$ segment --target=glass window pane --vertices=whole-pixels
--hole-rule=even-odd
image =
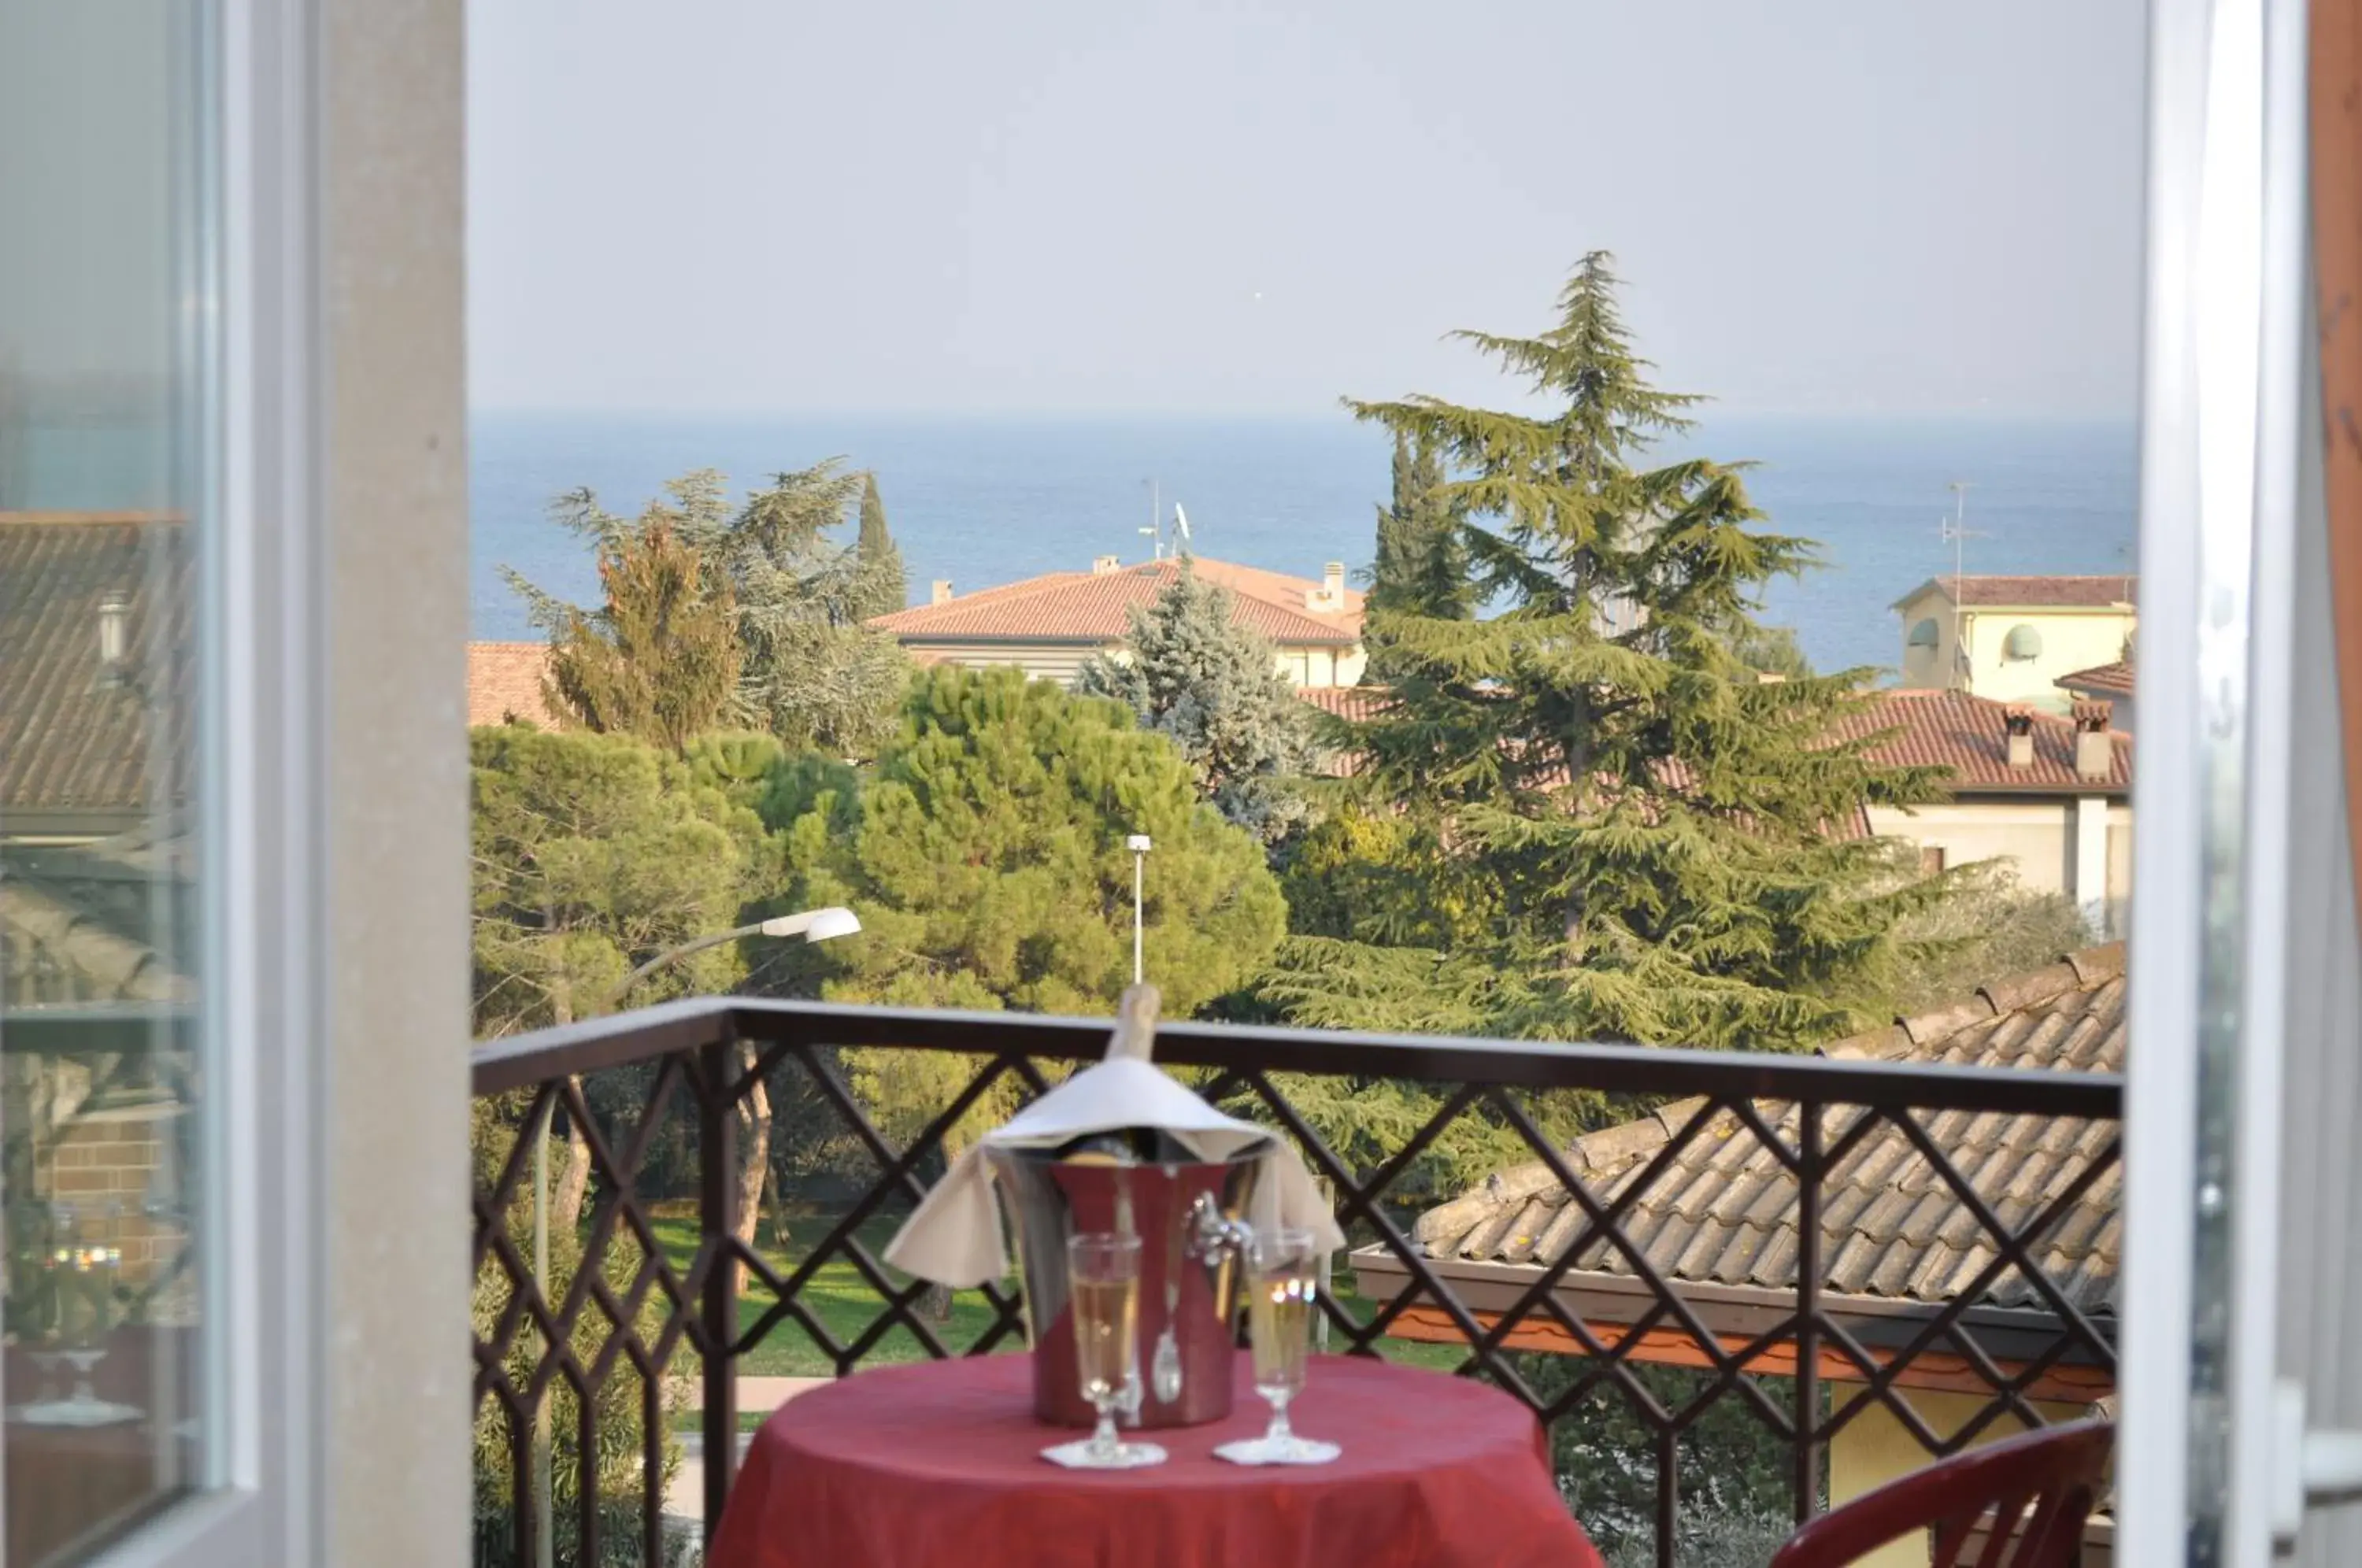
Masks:
[[[207,382],[210,7],[171,0],[111,0],[107,5],[0,6],[0,1134],[5,1134],[5,1352],[0,1353],[6,1568],[80,1557],[201,1481],[200,1103],[197,778],[200,595],[208,511]]]

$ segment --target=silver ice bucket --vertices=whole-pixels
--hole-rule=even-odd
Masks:
[[[1016,1237],[1032,1355],[1035,1412],[1046,1423],[1088,1428],[1096,1414],[1081,1391],[1069,1298],[1066,1241],[1076,1233],[1114,1231],[1142,1238],[1136,1385],[1126,1391],[1119,1423],[1139,1429],[1179,1427],[1222,1419],[1231,1411],[1234,1328],[1240,1300],[1238,1255],[1258,1184],[1264,1179],[1272,1148],[1266,1143],[1227,1163],[1118,1163],[1059,1158],[1048,1151],[988,1146],[988,1157]]]

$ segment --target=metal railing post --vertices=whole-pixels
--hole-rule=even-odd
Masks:
[[[699,1098],[701,1245],[712,1260],[702,1289],[701,1314],[705,1351],[701,1364],[704,1517],[704,1539],[710,1543],[726,1503],[737,1460],[737,1417],[734,1360],[730,1352],[737,1334],[735,1230],[737,1188],[735,1089],[737,1086],[739,1045],[734,1037],[700,1046],[704,1090]]]
[[[1816,1511],[1820,1490],[1818,1353],[1822,1276],[1821,1230],[1823,1168],[1821,1104],[1808,1100],[1799,1103],[1797,1160],[1798,1206],[1797,1209],[1795,1434],[1793,1456],[1795,1518],[1801,1524]]]
[[[533,1435],[533,1469],[531,1507],[536,1539],[532,1561],[535,1568],[555,1568],[553,1452],[550,1426],[550,1390],[546,1387],[534,1403]],[[551,1301],[548,1221],[549,1194],[548,1140],[557,1107],[554,1098],[538,1119],[535,1131],[535,1165],[532,1220],[534,1286],[546,1306]]]

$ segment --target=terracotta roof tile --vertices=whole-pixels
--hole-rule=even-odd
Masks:
[[[1386,688],[1371,686],[1298,687],[1297,693],[1299,700],[1327,713],[1354,723],[1367,722],[1384,710],[1387,694]]]
[[[472,727],[522,721],[547,730],[563,727],[562,722],[548,705],[543,688],[549,666],[549,648],[545,643],[477,641],[468,645],[468,723]]]
[[[1793,1287],[1798,1244],[1794,1177],[1730,1110],[1718,1111],[1625,1214],[1624,1233],[1654,1268],[1674,1282]],[[1826,1178],[1822,1213],[1828,1292],[1941,1303],[1965,1289],[1993,1254],[1968,1207],[1902,1132],[1887,1123],[1866,1135]],[[2123,945],[2090,949],[2040,972],[1993,982],[1970,1000],[1914,1021],[1913,1036],[1891,1028],[1829,1045],[1827,1055],[1945,1061],[2039,1071],[2123,1071],[2126,1046]],[[2008,1222],[2020,1224],[2080,1176],[2114,1135],[2114,1126],[2043,1116],[1965,1113],[1922,1119],[1927,1134],[1969,1185]],[[1418,1219],[1413,1239],[1427,1255],[1545,1267],[1557,1261],[1582,1229],[1581,1209],[1539,1161],[1504,1170]],[[2036,1253],[2047,1275],[2081,1310],[2113,1310],[2120,1242],[2121,1171],[2111,1169],[2070,1209]],[[1562,1157],[1602,1202],[1661,1152],[1697,1108],[1690,1102],[1577,1139]],[[1986,1293],[1990,1305],[2043,1309],[2038,1292],[2013,1268]],[[1606,1241],[1593,1240],[1572,1265],[1580,1270],[1632,1276],[1630,1260]],[[1795,1105],[1759,1100],[1756,1114],[1792,1147],[1799,1128]],[[1856,1111],[1827,1110],[1824,1140],[1841,1136]]]
[[[876,617],[869,624],[892,632],[903,641],[1063,641],[1113,643],[1130,633],[1129,609],[1148,607],[1178,572],[1179,561],[1169,558],[1104,572],[1080,571],[1054,573]],[[1341,611],[1312,610],[1306,596],[1322,590],[1320,582],[1198,557],[1192,563],[1198,578],[1225,586],[1233,595],[1234,619],[1277,644],[1352,646],[1361,638],[1363,601],[1359,591],[1344,588]]]
[[[2075,768],[2076,734],[2072,723],[2063,717],[2037,712],[2033,715],[2033,758],[2026,767],[2012,767],[2007,756],[2006,704],[1957,690],[1890,690],[1838,725],[1839,734],[1860,739],[1889,730],[1896,732],[1870,749],[1871,756],[1890,766],[1924,766],[1948,768],[1954,790],[1973,793],[1999,790],[2120,794],[2129,790],[2133,760],[2133,737],[2119,731],[2112,734],[2113,764],[2105,780],[2083,781]]]
[[[188,657],[196,568],[186,531],[177,518],[148,513],[0,513],[0,812],[39,811],[145,813],[184,799],[192,770],[189,723],[171,723],[160,779],[153,722],[159,714],[188,717],[193,696],[193,661]],[[148,692],[110,681],[99,651],[100,606],[112,596],[125,603],[125,644],[133,663],[149,668]]]
[[[2075,771],[2076,733],[2070,719],[2038,712],[2033,715],[2033,758],[2026,767],[2012,767],[2007,754],[2006,704],[1954,690],[1884,690],[1837,727],[1839,736],[1857,739],[1886,734],[1868,754],[1886,766],[1932,767],[1948,769],[1954,790],[1972,794],[1997,791],[2123,794],[2129,789],[2133,759],[2133,737],[2118,731],[2112,735],[2113,763],[2106,780],[2086,781]],[[1386,688],[1363,684],[1353,688],[1299,688],[1298,696],[1311,705],[1352,723],[1366,722],[1380,715],[1385,704]],[[1663,769],[1667,788],[1681,789],[1689,776],[1677,763]],[[1330,758],[1327,770],[1340,775],[1352,771],[1349,761]]]
[[[2128,661],[2119,661],[2071,673],[2059,678],[2054,684],[2066,690],[2095,692],[2111,697],[2130,698],[2136,694],[2136,667]]]
[[[1911,602],[1933,587],[1964,608],[2108,608],[2135,602],[2139,579],[2130,574],[2054,575],[1993,575],[1940,576],[1930,579],[1894,602],[1897,607]]]

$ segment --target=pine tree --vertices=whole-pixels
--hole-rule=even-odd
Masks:
[[[1548,412],[1531,414],[1459,406],[1427,395],[1348,406],[1448,463],[1449,533],[1467,557],[1466,602],[1498,607],[1484,620],[1374,606],[1369,637],[1387,653],[1390,703],[1366,723],[1337,725],[1334,739],[1363,759],[1352,787],[1404,817],[1429,846],[1427,902],[1479,915],[1483,934],[1436,949],[1396,944],[1382,932],[1292,941],[1265,989],[1299,1019],[1315,1023],[1464,1026],[1473,1018],[1497,1034],[1787,1048],[1849,1027],[1893,984],[1903,957],[1896,922],[1941,895],[1938,883],[1897,879],[1883,845],[1848,834],[1867,804],[1912,804],[1940,793],[1930,771],[1878,767],[1860,744],[1829,744],[1832,720],[1863,701],[1861,670],[1766,684],[1735,655],[1764,583],[1814,564],[1810,542],[1764,530],[1736,469],[1699,458],[1644,467],[1653,439],[1685,429],[1689,399],[1653,388],[1619,318],[1609,257],[1584,258],[1559,298],[1559,321],[1536,337],[1458,335],[1523,379]]]
[[[635,735],[677,752],[693,736],[722,723],[734,703],[741,667],[734,603],[728,582],[713,580],[700,552],[679,536],[671,520],[660,518],[641,533],[616,535],[602,546],[598,565],[605,605],[596,613],[566,606],[562,625],[553,639],[548,688],[554,706],[572,711],[594,732]]]
[[[1144,928],[1146,968],[1171,1015],[1185,1016],[1243,984],[1277,947],[1286,912],[1259,845],[1198,798],[1189,768],[1169,739],[1140,731],[1121,706],[1025,679],[1020,670],[941,667],[913,681],[899,734],[866,778],[801,759],[785,767],[762,811],[779,830],[796,901],[852,906],[866,935],[805,954],[831,1000],[1090,1014],[1110,1012],[1132,973],[1133,863],[1126,837],[1149,834]],[[976,1069],[942,1053],[881,1050],[848,1052],[847,1077],[880,1126],[906,1134],[935,1117]],[[968,1117],[963,1137],[1007,1114],[1010,1105],[997,1100]]]
[[[859,525],[855,546],[855,612],[862,621],[906,608],[908,598],[907,574],[900,552],[891,537],[875,475],[865,472],[859,511]]]
[[[833,459],[806,469],[776,474],[768,487],[756,491],[723,529],[721,554],[738,594],[746,654],[741,701],[790,748],[815,747],[841,756],[871,756],[892,734],[911,667],[891,635],[866,626],[871,588],[865,588],[858,549],[839,546],[826,536],[844,522],[863,491],[866,476],[844,471]]]
[[[1783,679],[1809,679],[1814,672],[1795,632],[1792,627],[1749,624],[1736,631],[1729,641],[1733,652],[1742,664],[1760,674]]]
[[[735,947],[710,948],[628,985],[635,966],[701,934],[739,924],[746,899],[778,864],[756,813],[695,780],[694,768],[642,739],[619,734],[544,734],[510,725],[474,731],[471,750],[475,1021],[480,1036],[564,1023],[679,993],[728,991],[744,971]],[[581,1130],[572,1127],[554,1199],[557,1231],[571,1235],[592,1166]]]
[[[1297,780],[1309,761],[1308,712],[1278,671],[1272,645],[1234,618],[1232,595],[1220,585],[1199,579],[1186,554],[1171,580],[1145,611],[1133,610],[1123,657],[1095,656],[1083,666],[1075,687],[1078,692],[1113,698],[1131,708],[1144,728],[1170,737],[1187,760],[1202,792],[1225,817],[1272,845],[1303,823],[1308,812]]]
[[[630,520],[607,513],[587,488],[562,495],[551,509],[555,522],[592,544],[603,559],[634,551],[657,529],[668,531],[698,555],[717,594],[724,584],[734,604],[737,683],[730,702],[698,728],[738,719],[757,723],[790,747],[818,746],[842,756],[868,756],[891,734],[911,667],[890,635],[865,626],[865,594],[857,550],[833,542],[828,533],[844,524],[863,490],[863,475],[845,473],[833,459],[802,470],[777,474],[733,513],[719,472],[699,469],[666,485],[666,497]],[[525,600],[531,618],[560,642],[569,637],[579,616],[596,628],[602,620],[534,586],[513,569],[502,569],[507,583]]]

